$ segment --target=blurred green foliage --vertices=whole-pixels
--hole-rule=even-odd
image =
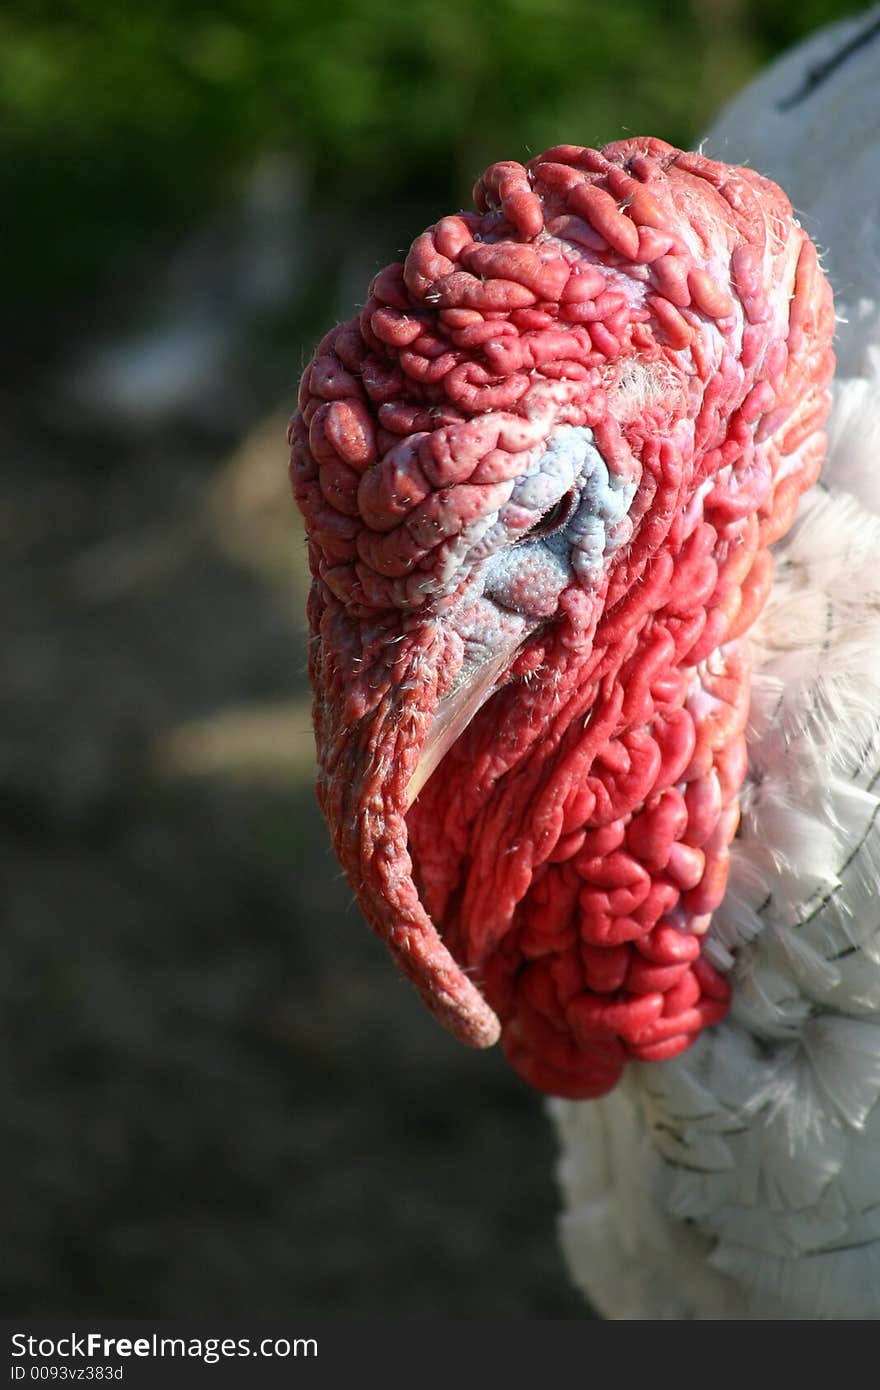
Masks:
[[[124,278],[230,187],[246,164],[264,150],[288,150],[302,162],[314,197],[337,204],[406,202],[435,215],[464,201],[472,180],[491,159],[524,156],[559,141],[598,143],[641,129],[686,144],[727,96],[772,55],[811,29],[853,8],[839,0],[585,0],[225,0],[203,9],[189,0],[20,0],[0,15],[0,156],[5,184],[7,283],[13,308],[27,304],[33,314],[81,298],[113,275]]]

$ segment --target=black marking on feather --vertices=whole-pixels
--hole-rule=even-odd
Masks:
[[[869,44],[880,35],[880,18],[877,18],[863,30],[851,39],[829,58],[808,69],[801,85],[795,92],[777,102],[777,110],[782,112],[791,110],[809,97],[856,52]]]
[[[851,779],[856,782],[859,775],[867,775],[874,769],[870,761],[875,753],[880,753],[880,721],[872,727],[869,737],[862,747],[856,753],[852,768],[847,765],[847,771]],[[868,785],[869,789],[873,788],[880,777],[880,770],[871,779]]]
[[[704,1122],[715,1118],[716,1111],[707,1111],[697,1114],[676,1114],[673,1118],[676,1125],[685,1126]],[[657,1120],[653,1128],[664,1130],[670,1133],[680,1133],[672,1128],[672,1121],[668,1122]],[[660,1093],[647,1093],[652,1095],[652,1098],[661,1102],[666,1098]]]
[[[685,1162],[678,1159],[672,1159],[658,1148],[657,1153],[661,1161],[668,1166],[686,1171],[703,1175],[711,1175],[716,1169],[703,1167],[690,1162]]]
[[[830,596],[826,594],[825,634],[824,635],[821,650],[822,655],[827,654],[830,647],[833,627],[833,607]],[[815,706],[811,703],[811,713],[815,714]]]
[[[879,1241],[874,1237],[863,1241],[854,1242],[844,1245],[836,1245],[829,1247],[804,1248],[800,1253],[800,1257],[807,1256],[812,1258],[834,1256],[843,1253],[847,1253],[876,1246]]]
[[[880,801],[878,801],[864,834],[855,846],[845,861],[836,873],[839,880],[861,850],[871,834],[880,814]],[[797,926],[802,927],[812,922],[815,918],[828,904],[839,890],[835,888],[824,895],[813,911],[805,918],[800,919]],[[840,957],[831,957],[827,959],[836,959]]]
[[[862,950],[865,943],[861,943],[858,945],[852,945],[832,955],[825,958],[830,963],[836,962],[849,957],[857,953]]]

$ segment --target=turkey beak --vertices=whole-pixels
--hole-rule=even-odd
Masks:
[[[448,751],[461,735],[481,708],[495,691],[499,680],[510,663],[522,641],[522,634],[517,635],[481,663],[464,667],[450,691],[442,697],[436,708],[414,772],[408,783],[406,791],[407,809],[411,806]]]

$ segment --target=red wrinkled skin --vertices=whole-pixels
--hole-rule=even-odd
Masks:
[[[405,262],[380,272],[360,316],[328,333],[304,375],[291,432],[293,489],[307,522],[313,581],[310,609],[320,798],[339,857],[366,916],[436,1015],[464,1041],[484,1046],[501,1033],[510,1063],[539,1090],[572,1097],[596,1097],[615,1085],[627,1060],[665,1060],[687,1047],[729,1007],[730,986],[701,955],[701,942],[724,893],[745,768],[749,681],[748,631],[772,584],[771,543],[789,527],[799,497],[820,471],[832,365],[832,301],[813,248],[779,189],[750,170],[731,168],[647,138],[594,150],[560,146],[529,162],[495,164],[475,186],[476,212],[447,217],[416,239]],[[450,606],[468,587],[467,526],[498,508],[557,427],[587,426],[613,475],[637,480],[631,535],[590,583],[570,578],[550,618],[533,629],[488,699],[408,810],[405,793],[437,706],[463,662]]]

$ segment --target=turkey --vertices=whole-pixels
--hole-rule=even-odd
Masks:
[[[878,301],[877,160],[880,23],[871,16],[819,37],[748,92],[708,137],[715,159],[646,136],[604,147],[557,146],[527,163],[494,164],[475,186],[475,210],[443,218],[373,280],[363,311],[325,336],[304,374],[290,434],[292,486],[307,523],[318,793],[340,861],[365,915],[437,1018],[470,1045],[501,1044],[517,1073],[548,1096],[562,1147],[563,1242],[574,1275],[598,1310],[611,1317],[872,1317],[880,1312],[880,907],[876,890],[880,853],[880,485],[870,463],[877,450]],[[809,232],[822,244],[837,294],[839,373],[823,474],[835,326],[829,287]],[[864,152],[849,167],[821,157],[830,142]],[[805,228],[779,187],[756,168],[787,184]]]

